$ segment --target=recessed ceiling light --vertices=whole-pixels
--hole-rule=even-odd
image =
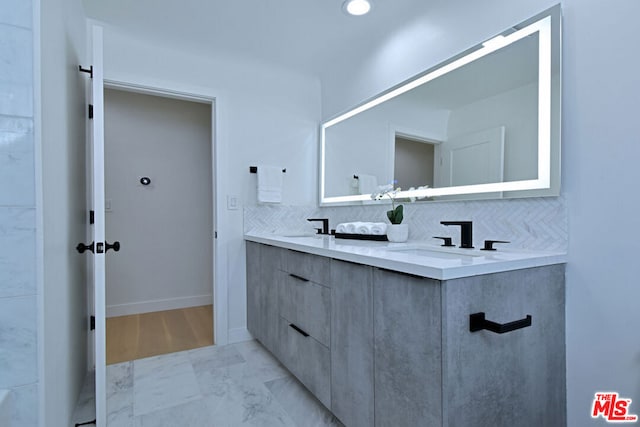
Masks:
[[[347,13],[351,15],[358,16],[363,15],[369,12],[371,8],[371,5],[368,0],[346,0],[343,4],[343,10]]]

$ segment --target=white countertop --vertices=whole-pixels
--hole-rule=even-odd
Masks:
[[[445,280],[520,269],[566,263],[566,253],[537,251],[513,250],[503,245],[496,245],[497,251],[483,251],[476,249],[442,248],[429,242],[415,241],[399,243],[338,239],[332,236],[310,236],[288,237],[267,233],[252,232],[245,234],[245,240],[256,242],[333,258],[441,280]]]

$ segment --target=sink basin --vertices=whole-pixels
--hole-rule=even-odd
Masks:
[[[449,248],[451,249],[430,246],[414,245],[406,245],[408,246],[396,247],[390,247],[386,249],[389,251],[403,253],[420,256],[424,256],[443,259],[465,259],[469,260],[475,257],[482,257],[484,254],[465,249]]]
[[[279,236],[284,237],[290,237],[288,238],[295,237],[319,237],[321,236],[317,234],[312,232],[292,232],[288,233],[286,232],[284,233],[278,233]]]

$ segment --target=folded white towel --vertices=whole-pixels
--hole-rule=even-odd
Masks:
[[[259,203],[280,203],[282,200],[282,190],[283,176],[282,167],[259,165],[257,169],[257,198]]]
[[[350,234],[355,234],[358,226],[361,223],[357,222],[346,223],[346,232]]]
[[[372,234],[371,231],[371,227],[372,223],[366,222],[364,222],[359,224],[356,230],[357,234],[368,235]]]
[[[341,233],[343,234],[348,232],[347,229],[347,223],[341,223],[337,225],[336,229],[336,233]]]
[[[387,224],[385,223],[372,223],[371,228],[371,234],[374,235],[382,235],[386,234],[387,228]]]

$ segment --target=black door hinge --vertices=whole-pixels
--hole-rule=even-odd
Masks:
[[[95,330],[95,316],[90,316],[90,330]]]
[[[94,108],[92,104],[89,104],[88,107],[88,117],[89,119],[93,119],[94,115]]]
[[[79,72],[81,72],[85,73],[90,74],[90,77],[93,78],[93,66],[91,65],[89,69],[86,69],[79,65]]]
[[[94,224],[95,222],[95,212],[94,210],[90,210],[89,215],[89,222],[90,224]]]

